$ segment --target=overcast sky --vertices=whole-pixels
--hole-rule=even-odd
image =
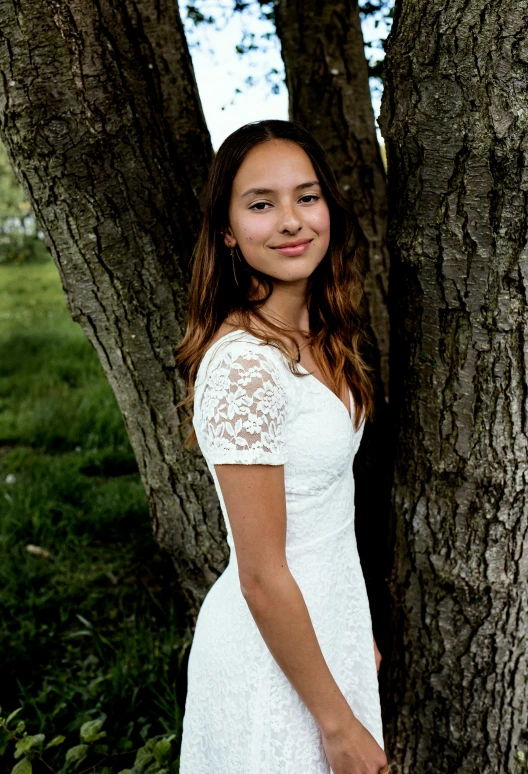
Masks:
[[[288,119],[288,100],[287,91],[283,81],[284,73],[278,40],[275,35],[273,23],[259,19],[258,9],[252,6],[242,13],[230,13],[227,9],[232,8],[232,0],[205,0],[199,4],[200,11],[217,19],[217,24],[201,24],[197,26],[187,16],[188,0],[179,0],[181,14],[184,22],[206,120],[210,131],[214,148],[217,149],[226,136],[240,126],[248,122],[268,118]],[[381,22],[376,30],[372,16],[363,23],[363,34],[367,42],[388,34],[388,28]],[[245,31],[254,34],[258,49],[240,56],[236,51],[236,46],[242,41]],[[373,90],[373,105],[376,117],[379,111],[380,94]],[[273,70],[277,72],[271,76],[271,82],[266,79],[266,74]],[[273,84],[279,93],[273,93]]]

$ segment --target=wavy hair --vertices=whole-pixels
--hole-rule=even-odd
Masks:
[[[355,430],[359,428],[363,418],[370,419],[374,413],[374,387],[368,372],[372,371],[360,354],[361,337],[366,337],[364,322],[359,310],[363,294],[362,279],[358,266],[358,252],[362,237],[361,228],[339,190],[334,173],[322,148],[312,134],[296,122],[279,120],[262,120],[244,125],[227,137],[214,157],[205,193],[202,226],[192,257],[193,262],[189,296],[187,329],[181,342],[175,349],[175,362],[187,389],[187,396],[174,408],[185,407],[187,423],[193,418],[194,384],[199,364],[221,324],[228,317],[236,321],[237,327],[276,347],[286,356],[291,372],[300,377],[309,376],[296,369],[301,357],[299,347],[291,331],[306,339],[311,346],[313,356],[336,396],[340,397],[344,381],[350,388],[357,408],[355,415]],[[272,278],[252,268],[237,251],[239,260],[235,279],[229,248],[224,245],[222,231],[229,226],[229,206],[233,180],[244,158],[257,145],[279,139],[294,142],[310,157],[330,213],[330,243],[326,254],[309,278],[307,298],[310,334],[274,325],[259,310],[273,292]],[[183,445],[190,450],[196,442],[196,435],[192,427]],[[258,287],[267,289],[265,295],[254,298],[255,279]],[[291,341],[295,357],[284,342],[284,335]],[[269,334],[256,327],[253,321],[260,321]]]

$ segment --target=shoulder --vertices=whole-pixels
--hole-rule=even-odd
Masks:
[[[275,348],[243,332],[239,335],[217,340],[207,352],[201,363],[195,389],[195,426],[202,450],[213,463],[268,464],[284,464],[287,460],[285,445],[284,428],[288,413],[287,380],[279,358],[271,351]]]
[[[206,352],[199,367],[196,379],[195,389],[213,380],[218,383],[218,378],[223,376],[225,380],[241,384],[250,381],[272,381],[279,389],[286,390],[288,383],[283,355],[277,348],[258,339],[245,331],[234,331],[214,342]]]

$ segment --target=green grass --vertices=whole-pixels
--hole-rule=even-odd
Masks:
[[[55,264],[0,265],[0,653],[2,664],[0,704],[6,713],[22,705],[30,733],[76,733],[83,722],[105,713],[109,747],[115,751],[139,746],[146,735],[181,730],[182,659],[190,639],[177,608],[174,575],[169,559],[161,554],[152,538],[146,497],[118,408],[97,358],[80,327],[70,320]],[[0,768],[11,771],[13,751],[0,741]]]

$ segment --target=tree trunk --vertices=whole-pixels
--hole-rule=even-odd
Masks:
[[[387,454],[386,433],[387,422],[389,321],[387,306],[389,259],[386,243],[387,201],[385,175],[377,139],[357,0],[322,3],[318,0],[278,0],[275,9],[277,31],[281,42],[290,102],[290,119],[298,121],[315,135],[325,150],[336,172],[341,190],[348,199],[366,238],[367,249],[361,251],[365,293],[364,310],[372,343],[364,354],[375,370],[376,396],[376,421],[368,426],[355,462],[356,492],[356,534],[370,601],[376,639],[383,654],[389,645],[386,635],[389,601],[385,580],[387,560],[387,540],[379,537],[387,535],[390,498],[391,461]]]
[[[527,240],[528,10],[525,4],[501,0],[486,4],[473,0],[399,0],[388,44],[381,125],[388,149],[391,264],[389,306],[391,318],[391,404],[396,423],[393,507],[395,530],[391,584],[394,613],[386,714],[387,748],[404,773],[465,774],[506,774],[514,771],[515,754],[528,721],[528,500],[527,436],[528,432],[528,245]]]
[[[117,0],[88,3],[76,0],[0,0],[0,132],[59,269],[72,318],[79,322],[98,354],[121,409],[149,499],[157,541],[172,554],[179,580],[194,616],[205,593],[225,565],[227,554],[224,529],[212,482],[201,455],[182,452],[182,441],[188,430],[177,430],[174,405],[183,395],[183,384],[175,372],[172,349],[182,337],[190,272],[189,261],[200,219],[198,198],[213,155],[176,2],[165,0]]]

